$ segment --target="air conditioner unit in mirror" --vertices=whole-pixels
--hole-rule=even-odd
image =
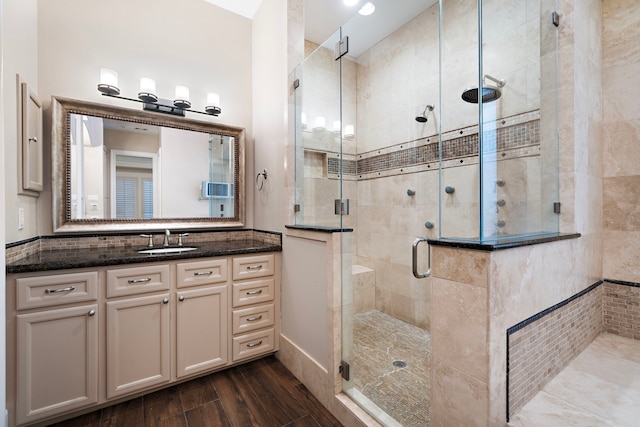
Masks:
[[[228,198],[233,197],[233,185],[229,183],[219,182],[202,181],[201,188],[201,198]]]

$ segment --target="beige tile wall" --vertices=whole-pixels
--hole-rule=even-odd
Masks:
[[[640,110],[638,106],[640,87],[637,83],[637,77],[640,73],[640,4],[633,0],[603,0],[603,50],[602,54],[603,74],[603,129],[604,211],[603,215],[604,241],[604,277],[617,280],[640,282],[640,265],[637,261],[640,257],[640,223],[638,219],[640,202],[640,118]]]

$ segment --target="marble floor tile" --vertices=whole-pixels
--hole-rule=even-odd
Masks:
[[[354,315],[353,330],[353,355],[351,369],[354,385],[363,395],[397,421],[404,427],[424,427],[430,424],[430,334],[423,329],[402,321],[376,310]],[[402,366],[399,362],[404,362],[406,366]]]
[[[521,427],[536,427],[560,425],[565,426],[597,426],[636,427],[640,426],[640,341],[633,340],[609,334],[602,334],[549,383],[511,419],[509,425]]]

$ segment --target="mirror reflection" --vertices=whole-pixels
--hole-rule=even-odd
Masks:
[[[233,137],[124,121],[86,115],[70,114],[71,206],[71,219],[131,219],[207,217],[219,217],[226,218],[234,216],[234,184]]]

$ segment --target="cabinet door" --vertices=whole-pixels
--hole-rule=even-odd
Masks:
[[[179,378],[217,367],[226,365],[228,361],[227,327],[228,323],[228,293],[226,285],[178,292],[176,337],[177,347],[177,377]]]
[[[107,398],[113,398],[170,381],[170,313],[169,294],[154,295],[107,302]]]
[[[98,320],[96,315],[97,305],[84,306],[51,310],[29,314],[17,315],[17,423],[21,424],[70,411],[97,403],[98,399]]]
[[[39,192],[43,190],[43,148],[42,119],[42,105],[37,96],[28,86],[26,83],[22,83],[22,139],[22,184],[23,190],[31,190]]]

